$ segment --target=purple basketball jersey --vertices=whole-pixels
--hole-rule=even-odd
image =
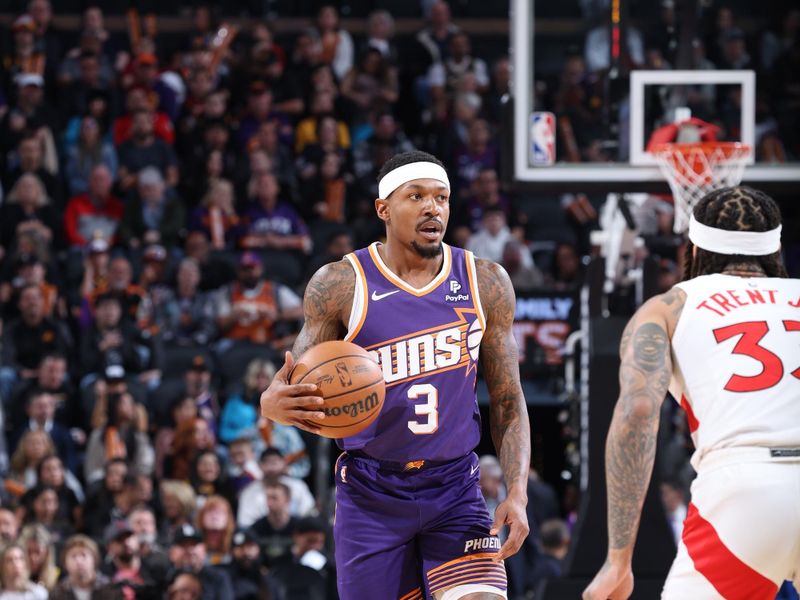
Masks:
[[[344,450],[359,450],[379,460],[401,462],[453,460],[467,455],[479,442],[481,426],[475,391],[479,346],[485,323],[477,290],[474,258],[469,251],[443,244],[443,264],[440,272],[425,288],[413,288],[389,270],[378,253],[378,243],[348,255],[357,275],[354,307],[346,340],[354,342],[369,351],[381,365],[386,383],[386,398],[381,414],[369,427],[359,434],[338,441]]]

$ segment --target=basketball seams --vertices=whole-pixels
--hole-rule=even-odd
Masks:
[[[348,354],[335,357],[321,362],[316,364],[311,368],[297,381],[292,384],[301,384],[308,375],[322,366],[335,361],[339,361],[343,359],[350,358],[360,358],[369,360],[373,362],[371,358],[362,354]],[[291,373],[290,375],[290,384],[291,382]],[[296,368],[297,364],[293,369]]]

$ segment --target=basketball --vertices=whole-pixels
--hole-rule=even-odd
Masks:
[[[305,352],[296,362],[289,376],[290,384],[311,383],[318,385],[325,402],[321,409],[327,415],[323,421],[308,419],[309,423],[321,430],[319,435],[330,438],[342,438],[354,435],[362,431],[376,419],[383,405],[385,394],[385,384],[381,368],[366,350],[352,343],[343,341],[329,341],[316,345]]]

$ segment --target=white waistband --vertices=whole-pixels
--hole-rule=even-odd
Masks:
[[[734,447],[713,449],[708,451],[701,456],[696,467],[706,469],[721,465],[742,462],[800,462],[800,446],[770,448],[752,446],[754,447]]]

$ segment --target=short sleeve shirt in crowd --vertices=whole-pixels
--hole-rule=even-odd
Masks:
[[[289,205],[283,202],[278,202],[273,210],[269,211],[256,204],[251,206],[246,215],[246,221],[249,234],[271,234],[288,236],[293,235],[307,235],[307,227],[298,213]]]

